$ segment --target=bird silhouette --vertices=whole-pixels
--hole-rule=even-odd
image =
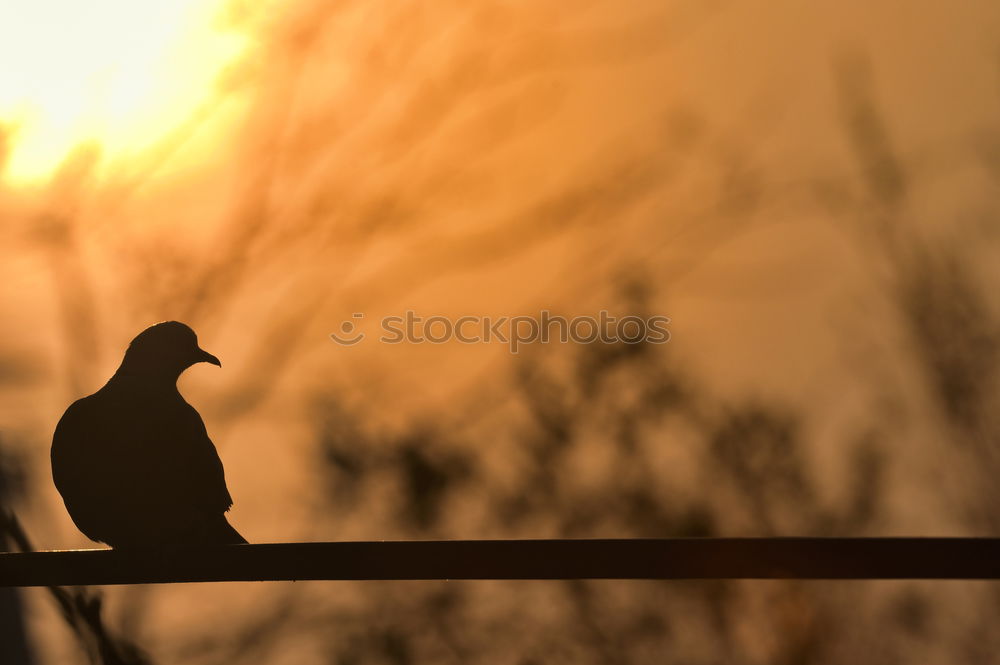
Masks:
[[[89,538],[117,548],[153,547],[168,545],[206,545],[247,543],[224,517],[233,503],[225,481],[223,465],[199,414],[180,394],[175,383],[182,372],[195,363],[206,362],[222,367],[219,359],[200,348],[194,331],[182,322],[166,321],[147,328],[132,340],[117,371],[100,390],[71,404],[55,428],[51,452],[53,479],[75,524]]]

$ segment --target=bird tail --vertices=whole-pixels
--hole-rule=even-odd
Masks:
[[[224,515],[220,515],[217,521],[212,524],[210,529],[206,529],[205,534],[205,540],[206,544],[220,545],[235,544],[247,544],[248,542],[228,521]]]

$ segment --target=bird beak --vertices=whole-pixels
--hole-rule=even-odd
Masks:
[[[221,361],[215,356],[203,350],[199,349],[199,353],[195,362],[205,362],[221,367]]]

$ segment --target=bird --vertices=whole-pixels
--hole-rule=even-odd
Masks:
[[[90,539],[120,549],[173,546],[242,544],[248,542],[225,518],[234,502],[226,484],[223,464],[198,411],[183,398],[176,385],[179,376],[192,365],[203,362],[222,367],[219,358],[201,349],[195,331],[179,321],[164,321],[146,328],[131,341],[116,372],[100,390],[69,405],[54,430],[51,450],[52,478],[76,527]]]

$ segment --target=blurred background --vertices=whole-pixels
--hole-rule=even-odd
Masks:
[[[1000,535],[1000,383],[1000,5],[994,2],[665,0],[158,2],[2,2],[0,18],[0,333],[0,501],[40,550],[94,546],[73,526],[51,481],[48,454],[54,424],[70,402],[102,387],[134,334],[160,319],[184,320],[224,366],[194,366],[179,382],[218,446],[235,502],[230,521],[253,542],[373,539],[570,537]],[[990,663],[1000,654],[1000,586],[969,582],[566,582],[208,584],[75,590],[61,602],[44,589],[0,590],[4,663],[518,663]],[[668,344],[534,344],[513,355],[504,344],[379,344],[377,321],[408,310],[423,316],[659,315],[671,318]],[[329,338],[359,312],[366,341],[342,347]],[[0,545],[15,546],[17,528],[7,522]]]

